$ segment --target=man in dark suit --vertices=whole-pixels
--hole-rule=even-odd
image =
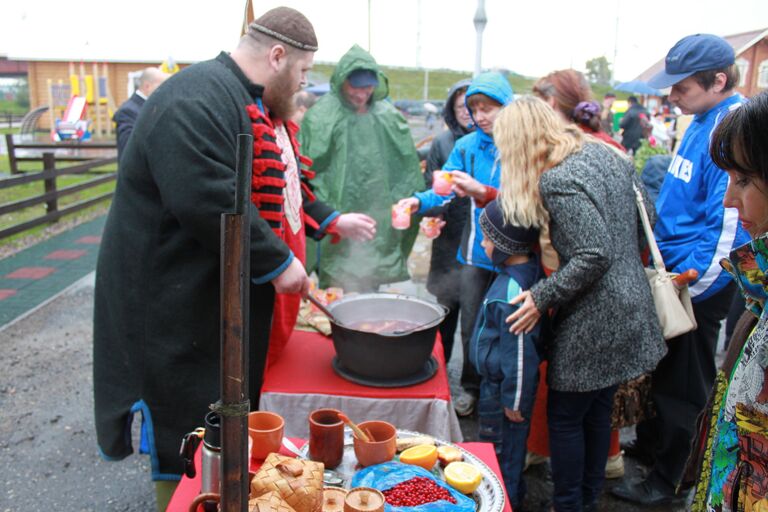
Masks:
[[[146,100],[158,86],[170,76],[154,66],[145,69],[139,77],[136,90],[128,100],[122,104],[115,114],[113,118],[116,124],[117,138],[118,160],[126,145],[129,137],[132,131],[140,110]]]

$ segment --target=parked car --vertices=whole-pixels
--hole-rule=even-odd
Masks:
[[[422,100],[396,100],[393,105],[400,110],[403,115],[407,117],[414,116],[426,117],[428,113],[437,114],[441,113],[444,105],[444,100],[430,100],[426,101]],[[424,106],[429,103],[431,106]]]

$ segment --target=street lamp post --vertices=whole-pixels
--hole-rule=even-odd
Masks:
[[[482,70],[481,62],[482,54],[482,38],[484,29],[487,23],[487,19],[484,7],[485,0],[478,0],[478,6],[474,16],[473,21],[476,31],[476,50],[475,63],[474,76],[477,76]]]

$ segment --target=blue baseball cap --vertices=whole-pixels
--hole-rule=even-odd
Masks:
[[[347,80],[352,87],[357,88],[362,88],[371,86],[376,87],[379,82],[376,73],[370,70],[364,69],[356,69],[347,75]]]
[[[659,89],[667,88],[687,78],[697,72],[724,68],[734,64],[735,56],[732,46],[721,37],[709,34],[694,34],[686,37],[677,42],[668,53],[665,59],[665,69],[654,76],[647,82],[650,86]]]

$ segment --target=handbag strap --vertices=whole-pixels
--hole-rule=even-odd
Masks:
[[[667,273],[661,254],[656,241],[644,203],[642,195],[640,191],[633,182],[633,187],[639,214],[641,219],[646,237],[650,250],[654,266],[654,267],[661,278],[665,278]]]

